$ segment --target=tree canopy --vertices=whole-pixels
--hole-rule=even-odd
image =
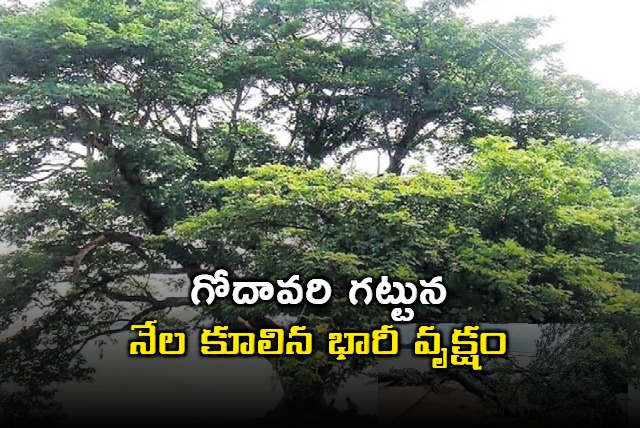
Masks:
[[[442,275],[448,290],[446,305],[415,307],[424,322],[567,322],[593,320],[604,314],[626,314],[637,304],[638,254],[633,254],[638,242],[637,195],[615,197],[607,187],[598,184],[597,150],[561,140],[549,145],[534,143],[527,149],[514,149],[507,139],[494,137],[477,141],[480,150],[451,175],[423,172],[407,177],[385,175],[375,178],[359,175],[348,177],[336,170],[319,169],[309,170],[276,165],[252,169],[247,176],[201,184],[203,189],[223,200],[222,206],[175,226],[188,243],[200,238],[217,246],[217,265],[237,267],[245,277],[281,278],[282,272],[295,272],[305,278],[324,277],[334,284],[335,301],[346,298],[352,278],[388,276],[405,282]],[[388,314],[373,316],[368,307],[345,308],[344,302],[338,302],[330,317],[341,325],[359,325],[365,320],[378,325]],[[256,313],[276,313],[284,308],[265,308],[255,304]]]
[[[599,142],[623,143],[639,136],[639,95],[608,92],[579,77],[566,75],[554,55],[556,47],[529,47],[547,22],[527,18],[508,23],[475,24],[460,12],[470,1],[430,0],[414,11],[399,1],[222,1],[210,7],[198,1],[54,0],[37,8],[5,7],[0,13],[0,188],[13,193],[19,200],[0,219],[0,237],[15,249],[2,257],[0,284],[0,330],[14,328],[24,314],[38,314],[30,324],[1,341],[0,380],[23,387],[18,395],[0,395],[11,403],[41,392],[46,385],[91,375],[80,352],[86,343],[154,315],[168,322],[167,309],[188,305],[188,279],[204,270],[221,267],[252,277],[324,276],[335,286],[334,302],[321,313],[305,313],[305,322],[315,329],[373,326],[389,315],[377,307],[353,307],[342,301],[348,278],[386,274],[407,280],[442,274],[452,297],[443,308],[418,308],[421,321],[555,322],[613,320],[637,324],[640,184],[637,152],[599,150]],[[258,329],[284,310],[270,303],[252,310],[217,305],[192,321],[243,319]],[[310,389],[321,392],[366,365],[360,360],[341,366],[319,354],[293,378],[324,368]],[[388,173],[375,178],[338,169],[359,152],[375,149],[389,157]],[[438,156],[446,172],[406,174],[405,161],[424,150]],[[184,298],[168,297],[146,280],[152,274],[185,290]],[[339,164],[334,170],[322,167],[331,160]]]

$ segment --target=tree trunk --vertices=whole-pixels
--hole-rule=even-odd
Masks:
[[[320,427],[331,426],[346,426],[351,428],[360,426],[369,427],[376,424],[376,417],[356,413],[342,412],[336,409],[332,403],[328,404],[325,398],[324,380],[326,373],[322,373],[322,368],[318,372],[300,366],[298,362],[292,364],[293,358],[284,357],[278,362],[272,360],[273,365],[280,380],[283,391],[283,397],[277,406],[264,417],[263,421],[271,426],[291,427],[308,426],[316,426]]]
[[[283,396],[281,400],[274,410],[274,412],[293,413],[325,413],[328,409],[328,405],[326,401],[324,388],[322,384],[314,383],[310,385],[300,386],[301,380],[286,380],[281,377],[281,383],[283,391]]]
[[[391,174],[400,175],[402,174],[404,156],[399,153],[397,150],[393,155],[390,156],[390,162],[386,172]]]
[[[330,409],[325,398],[325,389],[322,377],[310,369],[305,367],[297,360],[291,357],[277,357],[270,360],[271,363],[280,381],[283,392],[283,397],[272,413],[290,414],[295,413],[302,413],[306,415],[313,414],[326,414]]]

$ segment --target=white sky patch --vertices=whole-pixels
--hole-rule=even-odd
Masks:
[[[569,73],[582,75],[607,89],[622,91],[640,91],[640,80],[638,74],[640,59],[636,48],[637,42],[640,38],[640,27],[637,23],[637,19],[640,14],[640,2],[631,0],[585,1],[567,1],[547,0],[525,1],[501,0],[477,0],[475,4],[468,9],[468,16],[478,22],[494,21],[508,22],[519,16],[524,17],[553,17],[554,21],[538,41],[544,43],[564,45],[560,55]]]

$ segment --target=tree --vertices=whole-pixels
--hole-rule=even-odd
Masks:
[[[390,156],[389,172],[400,174],[406,159],[420,150],[437,148],[445,158],[455,150],[469,150],[472,138],[495,134],[510,136],[523,147],[532,138],[551,140],[563,136],[600,141],[625,141],[638,135],[638,97],[632,94],[624,96],[599,89],[592,83],[578,77],[566,75],[554,57],[557,47],[547,46],[531,49],[527,47],[547,26],[544,20],[520,19],[508,24],[474,24],[456,12],[456,7],[467,5],[470,1],[428,1],[419,9],[411,12],[401,1],[369,2],[341,2],[340,6],[318,1],[286,2],[263,0],[239,8],[235,2],[226,2],[213,21],[235,45],[247,45],[244,69],[254,73],[256,90],[262,97],[261,112],[270,119],[284,122],[290,146],[299,148],[315,165],[332,156],[342,163],[361,151],[379,150]],[[232,18],[228,17],[235,4],[238,9]]]
[[[429,143],[469,147],[471,139],[496,130],[511,136],[524,148],[532,135],[547,142],[557,134],[613,139],[610,128],[588,128],[584,109],[562,97],[562,90],[545,99],[556,78],[533,73],[533,64],[548,52],[525,50],[526,42],[540,30],[540,23],[524,19],[511,24],[472,25],[453,12],[466,1],[432,1],[414,13],[397,1],[299,2],[258,0],[240,12],[225,2],[210,11],[197,1],[55,0],[39,8],[5,8],[0,15],[0,115],[0,189],[13,192],[22,203],[5,212],[0,223],[1,238],[17,249],[2,258],[0,286],[0,330],[15,327],[23,315],[40,311],[33,322],[1,343],[0,378],[21,388],[16,395],[1,395],[7,400],[39,396],[47,384],[91,376],[80,351],[89,342],[154,316],[169,324],[168,309],[191,304],[188,298],[165,297],[146,282],[148,275],[170,274],[186,289],[189,277],[221,265],[238,272],[247,258],[258,258],[254,274],[270,278],[291,271],[307,276],[325,274],[339,289],[346,279],[365,273],[396,275],[405,279],[449,270],[453,302],[477,305],[474,313],[425,311],[421,319],[451,318],[521,320],[583,319],[598,315],[624,315],[636,307],[637,213],[633,208],[637,193],[633,169],[617,161],[587,162],[571,144],[513,152],[492,139],[463,176],[353,178],[314,168],[329,156],[370,146],[388,151],[393,161],[391,171],[400,174],[406,156]],[[305,314],[306,322],[317,331],[334,326],[373,326],[387,314],[380,309],[332,305],[328,314]],[[333,387],[367,363],[357,359],[341,367],[318,354],[315,364],[324,368],[305,393],[286,394],[323,402],[319,390]],[[587,106],[616,105],[606,122],[633,130],[632,99],[588,87],[588,96],[603,102]],[[192,322],[214,318],[258,328],[273,322],[266,316],[279,308],[268,305],[262,313],[219,307]],[[531,114],[555,118],[530,135],[514,134],[506,124]],[[295,250],[291,259],[268,266],[275,252],[293,248],[281,239],[288,235],[313,241],[311,253]],[[525,109],[504,122],[493,117],[495,111],[521,101],[525,82],[532,94]],[[286,110],[292,144],[284,148],[269,125]],[[283,379],[307,377],[311,366],[273,361]],[[485,183],[502,169],[527,180],[514,184],[504,176],[499,192]],[[493,45],[503,36],[525,61],[512,61]],[[607,170],[602,186],[615,186],[613,195],[604,187],[590,188],[592,168]],[[572,126],[561,127],[555,122],[557,102],[566,107]],[[510,199],[502,190],[515,186],[529,198]],[[267,199],[255,206],[250,186],[261,189]],[[289,189],[287,197],[267,188],[272,180]],[[236,241],[249,251],[245,256],[231,250],[227,243]],[[547,156],[560,158],[569,165],[544,164]],[[502,299],[504,312],[492,310],[493,297]],[[543,176],[526,166],[530,160],[542,166]],[[278,200],[296,211],[284,212],[274,204]],[[554,210],[558,190],[563,211]],[[20,399],[28,410],[35,402]],[[275,233],[270,238],[258,226]]]
[[[625,320],[638,308],[637,269],[628,257],[638,258],[636,197],[614,197],[608,188],[598,185],[597,161],[602,155],[591,147],[561,140],[550,146],[533,142],[528,149],[514,149],[507,139],[491,138],[477,142],[478,152],[451,177],[425,172],[409,177],[384,176],[373,178],[362,176],[347,177],[336,170],[310,170],[280,166],[265,166],[251,170],[248,176],[201,184],[205,190],[224,198],[224,204],[176,226],[176,230],[186,241],[212,242],[230,264],[221,267],[242,267],[235,274],[250,278],[268,278],[274,282],[285,272],[300,274],[302,281],[322,276],[333,285],[333,302],[319,308],[309,307],[292,308],[271,303],[257,304],[250,310],[241,309],[226,301],[216,302],[210,313],[214,319],[231,319],[238,314],[299,314],[306,324],[323,331],[345,327],[371,329],[389,321],[389,310],[378,306],[351,306],[347,302],[351,279],[388,275],[395,280],[415,282],[442,275],[448,291],[445,306],[415,306],[416,322],[573,322]],[[337,363],[326,358],[318,383],[327,382]],[[319,361],[313,360],[314,371]]]
[[[635,294],[638,277],[630,257],[637,257],[635,231],[638,219],[635,207],[636,197],[614,197],[608,189],[597,184],[599,175],[593,163],[600,155],[592,148],[561,140],[552,145],[533,144],[527,149],[513,149],[507,139],[491,138],[477,142],[480,151],[451,176],[423,172],[411,177],[380,176],[375,179],[359,175],[348,177],[335,170],[306,170],[293,167],[267,166],[251,170],[248,176],[201,184],[210,193],[224,196],[225,204],[178,225],[176,230],[187,239],[224,240],[221,260],[229,260],[232,266],[243,266],[243,276],[276,278],[281,272],[295,272],[306,278],[322,276],[347,293],[350,279],[386,275],[409,281],[441,275],[448,286],[448,309],[416,308],[424,321],[435,322],[445,317],[452,322],[495,322],[578,321],[633,308],[622,304]],[[374,315],[365,308],[352,309],[369,320]],[[339,303],[343,316],[356,317]],[[288,256],[274,259],[274,253]],[[458,308],[472,308],[469,313]],[[336,321],[340,314],[330,314]],[[236,248],[244,249],[238,256]]]
[[[203,10],[198,2],[169,2],[56,1],[35,10],[11,10],[2,17],[0,37],[2,89],[1,164],[2,189],[11,191],[24,202],[5,213],[1,227],[4,239],[18,248],[13,254],[3,257],[0,296],[2,304],[1,330],[8,328],[36,306],[44,315],[3,344],[2,379],[25,387],[28,392],[39,392],[39,386],[85,376],[90,372],[82,368],[81,347],[95,337],[129,327],[113,328],[114,321],[123,317],[131,323],[166,308],[189,304],[187,299],[165,299],[149,294],[143,279],[149,274],[168,273],[191,274],[198,269],[192,247],[177,245],[173,239],[159,239],[175,221],[211,205],[191,183],[195,180],[220,178],[266,161],[287,162],[286,151],[254,124],[238,116],[236,106],[229,112],[212,109],[212,98],[222,101],[237,96],[235,87],[226,87],[216,79],[215,49],[220,39],[199,12]]]

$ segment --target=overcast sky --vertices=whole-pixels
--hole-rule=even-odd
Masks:
[[[638,79],[638,68],[640,61],[636,46],[640,36],[640,27],[637,20],[640,15],[640,2],[635,0],[583,1],[562,0],[478,0],[468,13],[476,21],[508,21],[517,16],[527,16],[538,17],[553,16],[555,20],[542,38],[546,42],[563,44],[562,57],[569,72],[582,75],[606,88],[622,91],[640,91],[640,79]]]

